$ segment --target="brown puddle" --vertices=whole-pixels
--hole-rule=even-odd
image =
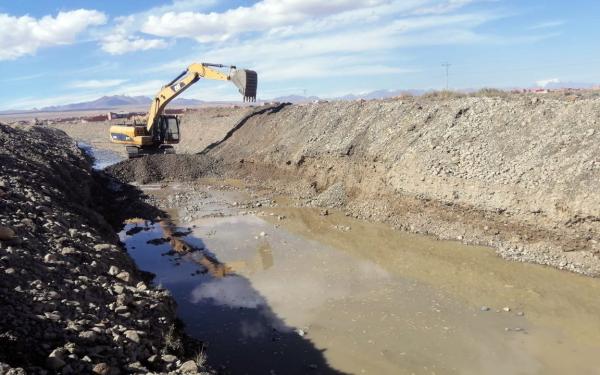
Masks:
[[[333,373],[337,370],[346,373],[396,374],[400,373],[475,374],[545,374],[560,373],[599,374],[600,322],[600,281],[540,266],[508,262],[496,257],[492,250],[398,232],[383,225],[366,223],[336,214],[322,217],[317,210],[296,208],[267,209],[265,216],[243,215],[198,218],[187,224],[192,232],[182,237],[172,236],[174,228],[157,226],[122,237],[140,268],[157,273],[157,281],[171,290],[179,305],[179,313],[191,335],[210,341],[208,354],[215,364],[225,364],[230,373]],[[172,261],[160,256],[161,252],[184,247],[179,241],[201,251],[183,252]],[[226,199],[226,195],[209,192],[206,201],[210,214],[219,209],[214,196]],[[168,237],[172,240],[156,246],[142,244],[154,237]],[[226,270],[219,278],[215,276],[210,267]],[[231,210],[231,202],[221,201],[224,210]]]

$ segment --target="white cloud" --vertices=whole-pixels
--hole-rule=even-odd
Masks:
[[[131,74],[129,82],[119,82],[80,72],[71,88],[79,90],[82,94],[109,95],[119,94],[134,95],[154,95],[169,78],[173,77],[192,62],[211,62],[236,65],[258,71],[261,93],[280,88],[300,87],[308,89],[310,94],[323,95],[334,87],[321,87],[340,77],[348,77],[346,86],[353,90],[375,86],[382,81],[382,76],[390,76],[390,82],[402,82],[398,75],[422,71],[411,47],[476,44],[496,44],[533,43],[552,36],[550,27],[558,26],[558,20],[532,26],[539,30],[520,35],[505,36],[501,34],[483,31],[480,26],[511,15],[496,7],[470,7],[475,3],[491,3],[497,0],[333,0],[325,2],[321,0],[260,0],[253,5],[216,12],[208,12],[209,7],[218,3],[214,0],[176,0],[171,3],[114,19],[112,23],[104,28],[92,28],[93,35],[105,52],[115,55],[164,47],[175,44],[181,38],[200,41],[196,46],[184,49],[178,59],[170,59],[164,64],[148,64]],[[232,85],[220,86],[213,82],[202,82],[184,94],[203,99],[240,99]],[[110,59],[112,64],[118,65],[118,59]],[[83,81],[92,76],[93,81]]]
[[[120,34],[112,34],[114,35],[109,35],[104,38],[101,43],[103,50],[113,55],[119,55],[136,51],[141,51],[160,48],[164,48],[168,45],[166,41],[162,39],[146,39],[136,36],[128,36]]]
[[[158,80],[150,80],[146,81],[143,81],[127,85],[123,85],[109,91],[104,95],[118,95],[141,96],[139,95],[148,96],[154,96],[161,89],[165,82]]]
[[[11,60],[26,55],[33,54],[40,48],[59,45],[71,44],[75,42],[78,35],[90,27],[104,24],[108,20],[104,13],[94,10],[79,9],[65,12],[59,12],[55,17],[48,15],[38,19],[28,16],[15,17],[8,14],[0,14],[0,60]]]
[[[191,291],[190,301],[194,304],[205,301],[209,301],[218,305],[236,308],[240,307],[249,308],[258,308],[267,304],[265,299],[255,291],[247,280],[241,277],[229,277],[221,279],[215,279],[201,284]]]
[[[34,79],[44,77],[44,73],[34,73],[36,74],[32,74],[20,76],[15,76],[8,78],[4,78],[0,80],[0,82],[12,82],[25,81]]]
[[[192,61],[207,61],[247,67],[258,71],[261,82],[363,75],[402,74],[416,69],[402,66],[403,61],[397,57],[398,49],[417,46],[461,44],[489,41],[500,42],[488,36],[475,32],[475,28],[487,22],[505,16],[497,12],[457,12],[461,8],[479,0],[381,0],[365,1],[341,0],[333,2],[289,0],[280,1],[264,0],[249,7],[241,7],[219,13],[171,12],[161,15],[150,15],[141,30],[163,37],[191,38],[202,42],[202,53],[152,68],[152,72],[161,71],[177,71]]]
[[[493,19],[493,15],[473,13],[456,15],[412,17],[389,21],[378,26],[372,25],[357,25],[352,29],[347,28],[297,37],[283,37],[271,35],[233,42],[222,46],[217,46],[203,53],[202,58],[211,61],[249,67],[258,71],[260,82],[345,76],[373,76],[385,74],[401,74],[415,71],[401,65],[406,62],[397,57],[391,58],[395,50],[406,47],[417,46],[459,44],[483,42],[490,39],[475,33],[469,29]],[[169,63],[165,68],[174,69],[173,63]]]
[[[528,28],[531,30],[536,30],[547,29],[556,28],[561,26],[565,24],[565,21],[559,20],[555,20],[553,21],[549,21],[538,23]]]
[[[95,89],[112,87],[120,85],[127,81],[120,79],[109,79],[107,80],[95,80],[75,81],[68,84],[68,88],[83,89]]]
[[[536,84],[540,87],[545,87],[553,83],[559,83],[561,82],[560,79],[556,78],[551,78],[549,79],[545,79],[536,81]]]
[[[463,7],[474,2],[476,0],[447,0],[449,1],[442,2],[438,4],[434,4],[430,6],[417,9],[414,14],[422,14],[420,15],[429,14],[443,14]]]
[[[194,10],[205,9],[214,5],[219,2],[216,0],[175,0],[171,3],[166,5],[160,6],[153,8],[148,11],[142,13],[164,13],[172,11],[187,11]]]
[[[335,64],[333,68],[330,66],[322,63],[322,59],[309,59],[295,65],[281,66],[273,66],[269,68],[263,67],[264,74],[261,74],[260,78],[261,82],[280,81],[296,79],[315,78],[323,78],[349,76],[358,76],[363,75],[368,71],[370,76],[401,74],[406,74],[414,71],[412,70],[400,67],[389,66],[381,64],[371,64],[365,63],[362,65],[359,63],[339,64]]]
[[[151,15],[168,13],[169,12],[181,12],[205,9],[217,3],[217,0],[174,0],[171,4],[154,7],[142,12],[116,18],[114,26],[100,38],[100,43],[103,50],[112,55],[120,55],[131,52],[165,48],[168,46],[168,42],[163,39],[149,38],[142,36],[139,32],[143,24]]]
[[[112,55],[121,55],[127,53],[167,47],[168,43],[162,39],[148,39],[135,35],[135,32],[132,28],[136,21],[135,16],[131,15],[126,17],[120,17],[116,19],[116,26],[113,27],[108,34],[101,39],[101,46],[104,51]]]
[[[214,12],[209,13],[191,12],[168,12],[158,16],[152,14],[148,17],[141,30],[146,33],[163,37],[186,37],[195,39],[202,42],[224,41],[236,35],[248,32],[266,31],[272,28],[292,25],[304,22],[314,17],[319,18],[356,9],[372,7],[387,2],[383,0],[332,0],[328,1],[316,0],[262,0],[249,7],[240,7],[220,13]]]

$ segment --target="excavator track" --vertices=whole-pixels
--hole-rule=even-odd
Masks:
[[[127,146],[126,151],[129,159],[132,159],[142,157],[149,155],[164,154],[177,154],[173,146],[167,145],[163,145],[158,148],[140,148],[133,146]]]

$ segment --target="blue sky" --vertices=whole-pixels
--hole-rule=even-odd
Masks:
[[[442,89],[445,85],[444,61],[450,62],[450,87],[456,88],[500,87],[527,87],[553,81],[600,83],[600,29],[597,25],[600,1],[592,0],[336,0],[271,0],[249,1],[183,0],[78,1],[72,0],[0,0],[0,81],[2,85],[0,109],[22,109],[91,100],[104,95],[154,95],[160,87],[193,62],[214,62],[256,69],[259,75],[259,97],[266,98],[303,93],[325,97],[383,89]],[[181,96],[209,100],[239,100],[235,87],[227,82],[199,82]]]

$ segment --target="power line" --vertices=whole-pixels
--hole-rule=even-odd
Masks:
[[[446,62],[442,64],[442,67],[445,67],[446,77],[446,90],[449,90],[449,69],[451,65],[449,62]]]

